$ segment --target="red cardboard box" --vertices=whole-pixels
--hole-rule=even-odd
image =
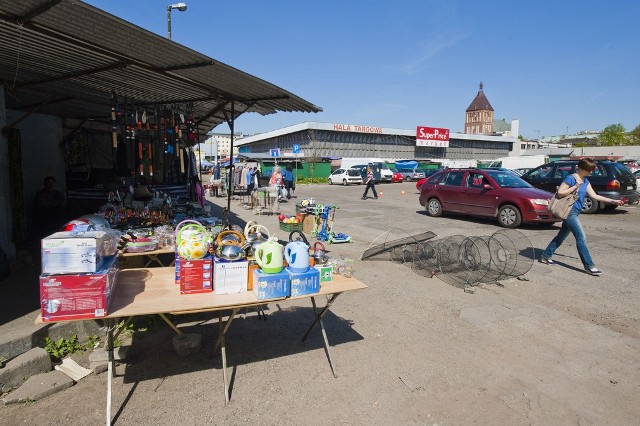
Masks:
[[[180,294],[200,293],[213,291],[213,264],[211,256],[208,256],[202,259],[194,260],[179,259],[180,290]]]
[[[109,263],[108,267],[96,273],[87,274],[41,275],[39,280],[40,284],[41,313],[43,322],[77,319],[98,318],[107,316],[109,306],[115,292],[115,281],[118,271],[117,258],[114,256]]]

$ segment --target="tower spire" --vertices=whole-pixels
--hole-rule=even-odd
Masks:
[[[479,85],[479,91],[482,92],[483,92],[483,82],[481,81]]]

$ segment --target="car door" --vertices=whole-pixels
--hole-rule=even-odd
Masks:
[[[541,189],[554,193],[555,193],[557,184],[554,183],[555,172],[556,168],[556,163],[548,163],[532,170],[524,175],[523,179],[535,187]]]
[[[455,212],[464,212],[466,203],[463,185],[465,171],[457,170],[450,170],[447,174],[438,184],[436,187],[436,192],[442,204],[444,211]]]
[[[495,216],[497,204],[497,196],[495,196],[495,189],[488,189],[484,188],[484,184],[490,184],[490,181],[480,171],[470,171],[464,180],[463,192],[466,199],[466,212],[473,215],[490,216]]]
[[[342,175],[343,175],[345,170],[343,169],[336,169],[331,175],[331,179],[333,183],[341,183],[342,179]]]

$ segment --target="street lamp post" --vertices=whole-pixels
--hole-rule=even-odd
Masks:
[[[168,39],[171,40],[171,11],[172,9],[176,9],[180,11],[186,11],[187,9],[187,4],[182,2],[180,3],[173,4],[167,6],[167,13],[168,35]]]

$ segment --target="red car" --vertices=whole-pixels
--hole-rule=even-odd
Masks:
[[[402,183],[404,180],[404,175],[401,173],[397,171],[393,171],[392,182],[393,183],[398,183],[396,182]]]
[[[420,204],[426,208],[428,214],[435,217],[440,216],[444,213],[458,213],[475,216],[493,217],[497,219],[501,227],[515,228],[524,223],[539,223],[550,224],[560,220],[553,216],[548,210],[549,201],[553,194],[546,191],[534,188],[514,174],[508,171],[469,168],[467,169],[445,169],[429,177],[421,189],[419,200]]]
[[[416,181],[416,188],[417,190],[421,190],[422,185],[429,177],[438,172],[442,170],[443,169],[426,169],[425,171],[424,169],[425,175],[425,177],[420,179]]]

